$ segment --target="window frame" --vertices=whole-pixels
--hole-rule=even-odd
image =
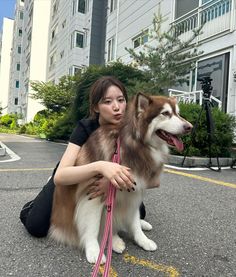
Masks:
[[[115,58],[115,37],[111,37],[107,42],[107,62],[113,61]]]
[[[149,41],[149,30],[147,29],[137,35],[133,38],[132,39],[132,47],[135,49],[143,45]],[[135,44],[137,41],[138,45],[136,47]],[[144,38],[146,38],[148,39],[144,41]]]
[[[78,48],[82,49],[85,48],[85,33],[80,31],[74,31],[71,36],[71,49],[74,48]],[[77,44],[77,35],[81,35],[83,37],[82,46],[82,47],[78,45]]]
[[[110,9],[110,13],[114,12],[117,8],[117,0],[110,0],[110,7],[109,5]]]

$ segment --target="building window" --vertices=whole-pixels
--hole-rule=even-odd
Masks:
[[[83,13],[87,12],[86,11],[86,0],[78,0],[78,12]]]
[[[20,55],[21,53],[21,46],[18,46],[17,51]]]
[[[19,17],[22,21],[23,17],[23,12],[21,10],[19,13]]]
[[[60,52],[60,58],[62,59],[64,56],[64,50]]]
[[[147,30],[143,32],[134,38],[132,39],[133,43],[133,48],[136,48],[142,45],[147,42],[148,42],[149,37],[148,34],[148,30]]]
[[[15,98],[14,100],[14,104],[17,105],[18,105],[18,98]]]
[[[20,63],[17,63],[16,68],[17,71],[20,71]]]
[[[56,39],[58,30],[58,26],[56,25],[53,29],[51,33],[51,43],[53,43]]]
[[[76,12],[76,4],[77,0],[73,0],[72,5],[72,14],[73,16]]]
[[[225,113],[227,110],[228,86],[229,70],[229,53],[228,53],[217,56],[204,60],[198,62],[197,71],[197,80],[201,79],[206,76],[208,76],[212,78],[212,85],[213,89],[212,91],[212,95],[221,101],[222,101],[222,109]],[[198,80],[196,89],[198,90],[201,89],[201,86],[199,81]]]
[[[114,37],[108,40],[107,48],[108,50],[107,60],[108,62],[113,60],[114,58],[114,53],[115,41]]]
[[[84,46],[84,34],[80,33],[76,33],[76,47],[83,48]]]
[[[69,69],[69,75],[72,76],[73,76],[81,72],[82,68],[77,66],[71,66]]]
[[[117,0],[110,0],[110,13],[112,13],[117,7]]]
[[[193,10],[198,7],[199,3],[199,1],[193,0],[176,0],[175,13],[175,17],[176,19]]]
[[[56,0],[54,4],[53,3],[52,14],[52,18],[55,18],[53,17],[57,14],[58,8],[58,0]]]
[[[71,50],[74,47],[84,48],[85,41],[84,37],[84,33],[78,32],[77,31],[71,35]]]
[[[62,24],[62,28],[64,29],[66,25],[66,19],[65,19]]]
[[[18,29],[18,34],[21,38],[22,34],[22,29]]]
[[[16,80],[15,85],[16,88],[19,88],[19,80]]]
[[[50,61],[49,65],[50,67],[54,66],[56,59],[55,60],[56,55],[54,52],[50,57]]]

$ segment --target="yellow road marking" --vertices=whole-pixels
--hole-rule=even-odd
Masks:
[[[170,277],[177,277],[180,275],[179,273],[174,267],[168,266],[161,264],[157,264],[153,262],[142,259],[140,259],[134,256],[132,256],[128,254],[124,254],[123,259],[126,261],[124,262],[131,263],[137,265],[141,265],[145,267],[151,268],[152,269],[157,270],[161,272],[168,273]]]
[[[11,168],[13,169],[0,169],[0,172],[16,172],[20,171],[18,172],[25,171],[49,171],[55,169],[53,168],[24,168],[26,169],[22,168],[13,168],[15,169]]]
[[[110,266],[109,273],[109,277],[118,277],[118,275],[116,271],[111,267]],[[100,265],[99,269],[99,273],[103,275],[105,270],[104,265]]]
[[[200,176],[199,175],[191,174],[179,171],[172,170],[168,169],[164,169],[164,172],[175,174],[191,178],[212,183],[219,185],[225,186],[233,188],[236,188],[236,184],[232,183],[230,183],[222,181],[209,178]]]

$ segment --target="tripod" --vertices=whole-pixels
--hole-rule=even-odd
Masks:
[[[214,124],[211,111],[211,107],[213,106],[210,99],[210,94],[212,89],[211,82],[213,80],[208,77],[204,77],[206,78],[200,79],[200,80],[202,84],[203,96],[203,100],[202,107],[197,120],[192,130],[191,135],[191,143],[193,143],[193,139],[195,135],[198,125],[200,121],[203,110],[205,110],[206,116],[207,132],[208,152],[209,162],[207,166],[210,169],[214,171],[221,171],[221,168],[218,155],[217,154],[216,160],[217,158],[217,163],[218,169],[214,169],[212,165],[212,149],[211,149],[214,133]],[[189,151],[189,146],[185,152],[184,158],[181,165],[183,166],[187,155]]]

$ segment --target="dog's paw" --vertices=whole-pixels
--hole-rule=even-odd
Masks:
[[[124,251],[126,246],[125,247],[125,243],[118,235],[114,235],[116,236],[113,236],[112,243],[112,247],[113,251],[120,254],[124,252],[122,251]]]
[[[96,263],[99,255],[99,249],[90,249],[86,251],[86,257],[88,262],[94,264]],[[101,260],[101,264],[104,264],[106,262],[106,258],[104,254],[103,255]]]
[[[140,221],[142,230],[147,231],[153,230],[151,229],[153,228],[151,224],[146,221],[141,219]]]
[[[157,250],[157,246],[155,242],[151,240],[146,237],[147,238],[137,239],[136,238],[136,243],[142,248],[147,251],[153,251]]]

